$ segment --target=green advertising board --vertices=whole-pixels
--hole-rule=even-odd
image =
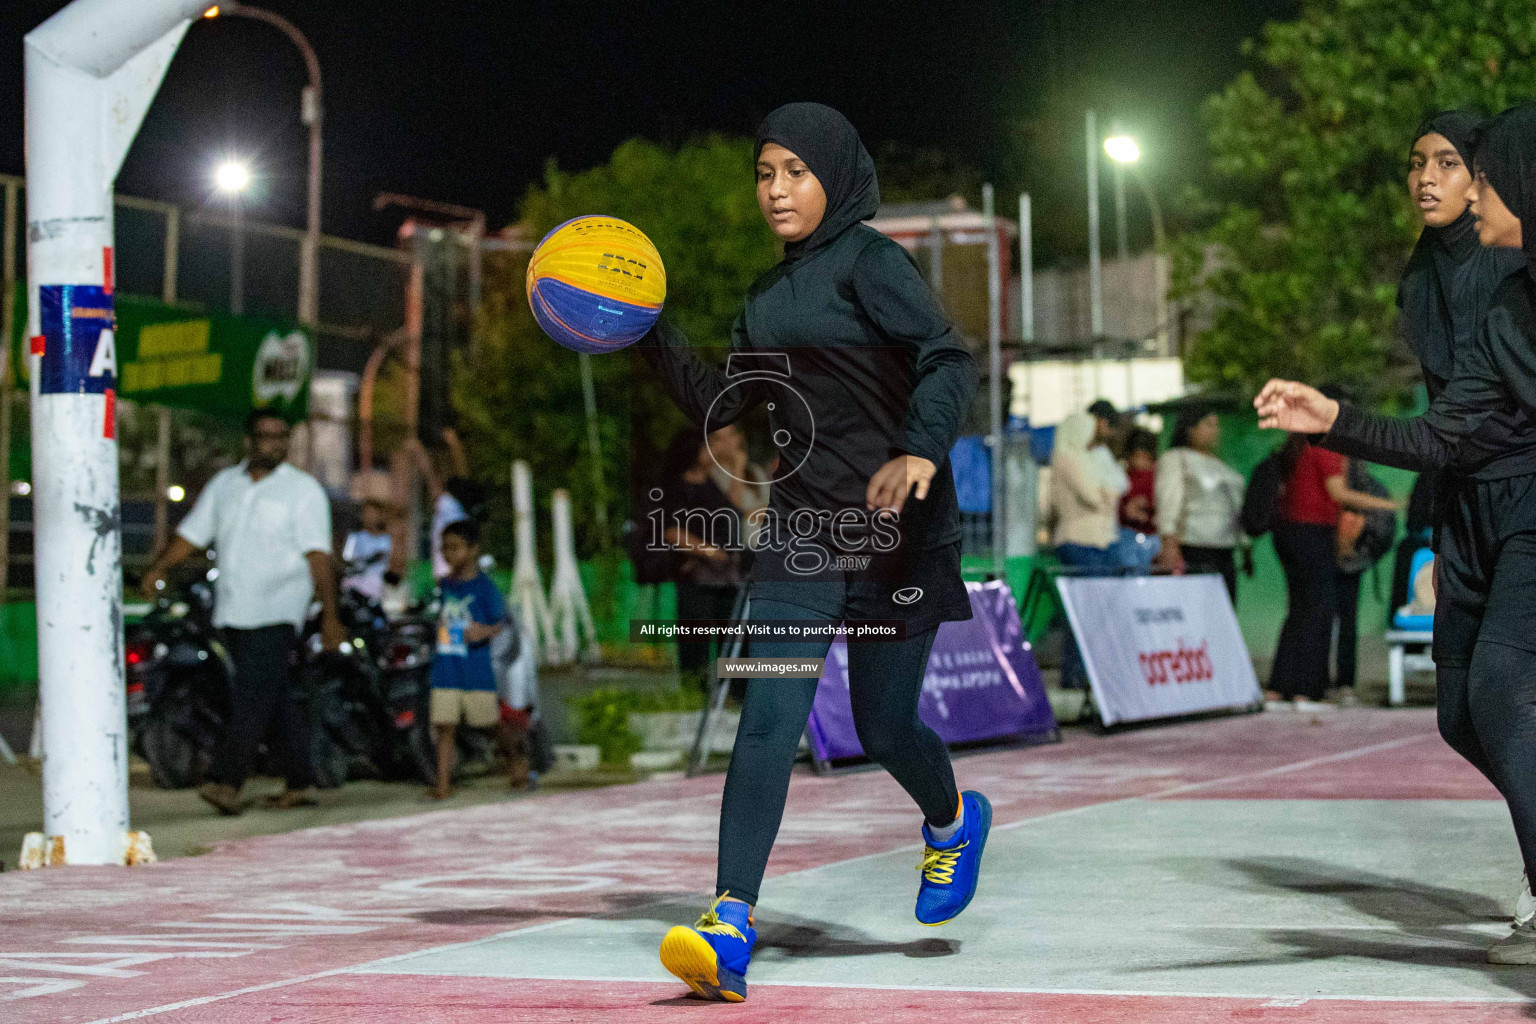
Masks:
[[[236,420],[243,419],[252,408],[274,408],[296,422],[306,416],[315,351],[312,331],[289,322],[257,316],[238,316],[167,305],[145,298],[118,294],[115,301],[115,342],[119,396],[134,401],[197,410]],[[30,367],[25,342],[25,285],[18,292],[18,314],[12,340],[13,365],[17,367],[19,383],[26,386]]]

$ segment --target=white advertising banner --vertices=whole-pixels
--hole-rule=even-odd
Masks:
[[[1082,653],[1093,694],[1104,725],[1178,716],[1255,704],[1263,698],[1223,580],[1217,575],[1086,578],[1063,576],[1057,582],[1069,621]]]

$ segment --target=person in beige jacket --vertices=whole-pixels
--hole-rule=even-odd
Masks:
[[[1118,539],[1117,513],[1119,500],[1129,485],[1124,472],[1104,445],[1095,443],[1095,418],[1086,412],[1070,414],[1056,429],[1051,466],[1052,474],[1050,499],[1054,528],[1052,537],[1060,563],[1091,570],[1114,568],[1112,548]]]
[[[1056,429],[1051,465],[1050,506],[1054,522],[1053,539],[1059,563],[1086,575],[1111,575],[1121,570],[1116,545],[1119,537],[1117,516],[1119,500],[1130,484],[1125,474],[1105,445],[1095,443],[1096,419],[1086,411],[1069,415]],[[1069,635],[1064,646],[1060,685],[1070,688],[1083,685],[1083,666],[1075,640]]]

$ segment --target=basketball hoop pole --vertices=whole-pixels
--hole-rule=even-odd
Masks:
[[[117,444],[113,418],[116,378],[112,312],[113,186],[119,167],[189,23],[207,6],[203,0],[75,0],[25,37],[25,126],[28,244],[28,320],[40,694],[42,714],[44,827],[53,864],[124,864],[128,846],[127,747],[123,659],[121,541]]]

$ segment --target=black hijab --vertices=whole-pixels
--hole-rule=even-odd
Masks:
[[[1398,284],[1397,303],[1402,312],[1405,337],[1426,370],[1443,379],[1449,379],[1453,372],[1457,319],[1467,320],[1464,329],[1469,330],[1476,311],[1469,308],[1462,317],[1457,317],[1456,284],[1457,270],[1474,258],[1479,245],[1475,223],[1469,210],[1464,210],[1452,223],[1442,228],[1424,227]],[[1451,110],[1426,115],[1415,132],[1409,149],[1427,134],[1440,134],[1450,141],[1471,173],[1477,136],[1485,121],[1475,110]]]
[[[1523,247],[1527,269],[1536,278],[1536,176],[1536,118],[1536,103],[1526,103],[1505,111],[1491,122],[1480,138],[1476,153],[1476,170],[1485,176],[1505,205],[1522,223]]]
[[[875,215],[880,201],[874,164],[853,126],[842,114],[824,104],[799,102],[784,105],[769,113],[757,130],[754,161],[767,143],[776,143],[798,156],[816,176],[826,194],[827,202],[823,220],[807,239],[785,244],[786,259],[795,260],[831,241],[848,228]]]

